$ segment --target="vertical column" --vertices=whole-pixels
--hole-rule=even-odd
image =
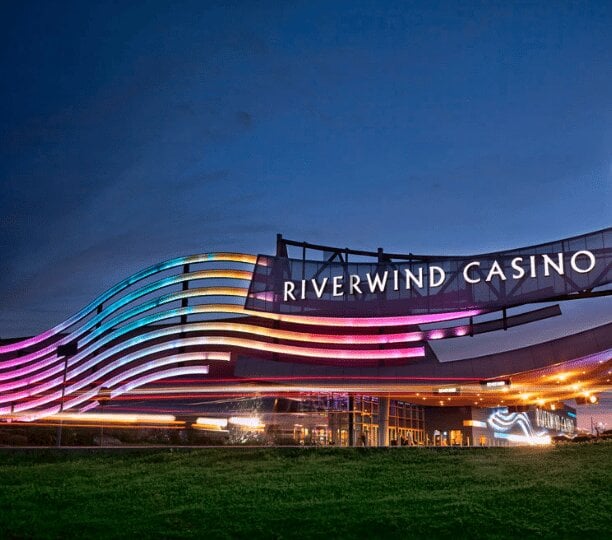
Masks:
[[[351,394],[349,394],[348,401],[348,446],[355,446],[354,427],[354,396]]]
[[[379,397],[378,427],[378,446],[389,446],[389,421],[390,397]]]
[[[103,304],[99,304],[97,307],[96,314],[98,315],[102,313],[103,309]],[[100,320],[97,324],[96,322],[96,328],[100,328],[101,324],[101,322]]]
[[[186,280],[182,282],[182,292],[189,290],[189,282],[190,281]],[[185,308],[188,307],[188,298],[184,296],[181,300],[181,308]],[[189,274],[190,270],[190,265],[186,263],[183,267],[183,274]],[[180,318],[181,325],[185,325],[187,322],[187,315],[183,314]]]
[[[184,331],[184,328],[187,323],[187,314],[180,315],[180,323],[183,328],[180,334],[180,339],[183,339],[186,335]],[[184,296],[181,300],[181,308],[188,308],[188,298]],[[182,291],[188,291],[189,287],[189,280],[182,281]],[[186,263],[183,267],[183,274],[190,274],[190,265]],[[179,354],[185,353],[185,347],[180,347],[178,350]],[[176,365],[180,366],[184,366],[184,363],[181,362]]]

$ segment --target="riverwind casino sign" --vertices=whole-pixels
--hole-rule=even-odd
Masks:
[[[476,310],[490,311],[527,303],[570,298],[600,288],[612,282],[612,228],[545,244],[506,251],[466,257],[451,257],[387,254],[379,250],[375,261],[352,260],[339,249],[323,261],[259,255],[245,306],[250,309],[283,313],[304,313],[327,317],[413,315]]]

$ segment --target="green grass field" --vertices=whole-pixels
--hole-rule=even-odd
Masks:
[[[330,448],[320,449],[270,448],[206,449],[190,451],[146,450],[135,452],[106,452],[0,451],[0,537],[73,538],[131,537],[198,538],[423,538],[457,537],[482,538],[609,538],[612,534],[612,443],[601,443],[543,448],[485,449],[428,449],[422,448],[352,449]]]

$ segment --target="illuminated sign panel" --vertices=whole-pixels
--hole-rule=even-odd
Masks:
[[[470,257],[441,257],[406,255],[385,257],[383,252],[376,262],[353,262],[332,259],[321,262],[283,257],[259,256],[245,306],[250,309],[283,313],[309,313],[325,316],[347,316],[421,314],[477,310],[491,310],[566,296],[605,285],[612,281],[612,228],[543,245]]]
[[[575,421],[571,418],[569,418],[570,413],[565,411],[565,415],[550,411],[538,408],[535,408],[535,426],[547,429],[547,430],[571,434],[575,432]]]
[[[487,420],[488,426],[493,433],[493,437],[497,439],[504,439],[515,443],[538,444],[548,444],[553,436],[561,434],[572,435],[575,431],[575,411],[567,406],[562,411],[551,411],[540,408],[530,408],[528,412],[510,412],[507,408],[495,409]],[[475,427],[475,423],[470,424]]]

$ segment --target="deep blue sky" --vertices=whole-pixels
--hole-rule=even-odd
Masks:
[[[104,289],[138,269],[171,256],[216,250],[273,252],[276,232],[295,239],[359,248],[442,254],[476,253],[554,240],[611,225],[612,73],[612,5],[608,2],[514,4],[510,2],[459,3],[409,2],[167,2],[20,2],[0,3],[0,337],[39,332],[65,319]],[[578,321],[610,319],[608,301],[581,305]]]

